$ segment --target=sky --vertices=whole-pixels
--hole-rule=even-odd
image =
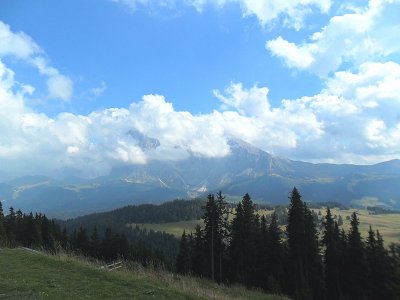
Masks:
[[[295,160],[315,162],[372,164],[400,157],[400,0],[343,1],[323,0],[122,0],[50,1],[0,0],[0,178],[32,174],[76,174],[87,177],[106,175],[114,165],[144,164],[154,160],[181,160],[190,156],[207,157],[222,157],[230,154],[229,139],[239,138],[271,154]],[[160,141],[157,149],[142,149],[139,139],[142,135]]]

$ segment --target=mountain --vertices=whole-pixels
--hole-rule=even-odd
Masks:
[[[200,197],[221,190],[234,202],[248,192],[257,201],[272,203],[287,203],[289,191],[295,186],[300,189],[304,201],[335,201],[348,205],[371,206],[383,206],[400,209],[400,194],[396,188],[400,181],[400,160],[393,160],[373,165],[329,164],[316,164],[279,158],[239,140],[230,140],[231,155],[220,158],[205,158],[193,156],[185,160],[177,161],[152,161],[145,165],[134,165],[115,167],[108,175],[90,180],[71,177],[64,180],[56,180],[42,176],[28,176],[0,184],[0,196],[6,204],[28,211],[42,211],[50,215],[64,218],[94,212],[110,210],[124,205],[144,203],[157,203],[178,198],[189,198]],[[158,147],[158,140],[139,135],[135,132],[129,132],[145,149]]]

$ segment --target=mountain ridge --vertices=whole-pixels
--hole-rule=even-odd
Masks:
[[[92,179],[67,178],[62,180],[39,175],[35,176],[26,176],[5,182],[0,184],[0,197],[6,205],[25,210],[41,210],[50,215],[61,217],[69,217],[92,212],[110,210],[124,205],[146,203],[156,203],[181,198],[203,197],[207,194],[221,190],[232,200],[239,199],[246,191],[257,201],[272,203],[286,203],[288,194],[292,187],[297,185],[306,201],[334,201],[348,205],[373,206],[382,206],[400,209],[400,196],[393,187],[400,183],[400,160],[393,160],[371,165],[312,163],[292,160],[272,155],[243,141],[233,139],[228,141],[232,152],[225,157],[215,158],[208,158],[192,156],[187,159],[178,161],[151,161],[145,165],[127,165],[113,168],[108,175]],[[157,143],[151,140],[152,145]]]

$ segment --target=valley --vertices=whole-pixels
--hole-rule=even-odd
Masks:
[[[340,227],[347,231],[348,231],[350,227],[349,219],[352,213],[356,211],[359,217],[360,223],[360,231],[363,238],[367,238],[368,234],[369,226],[372,226],[373,230],[379,230],[380,234],[382,234],[386,246],[388,246],[392,243],[400,243],[400,214],[372,214],[368,211],[363,209],[345,209],[331,208],[332,216],[343,217],[343,225]],[[144,229],[171,234],[178,238],[180,238],[184,230],[187,234],[194,233],[195,226],[199,225],[203,227],[203,220],[190,220],[188,221],[156,223],[137,223],[127,224],[128,227],[133,227],[137,226]],[[268,215],[272,214],[273,210],[261,210],[257,212],[260,215]],[[312,209],[316,213],[321,212],[320,221],[325,214],[325,209]],[[281,225],[281,229],[285,229],[285,225]]]
[[[400,160],[394,160],[372,165],[359,165],[315,164],[291,160],[274,156],[238,139],[231,139],[229,143],[231,150],[229,155],[218,158],[208,158],[192,156],[186,159],[175,161],[150,161],[145,165],[126,165],[113,168],[108,175],[90,179],[74,177],[56,179],[44,176],[32,175],[0,183],[0,198],[5,206],[28,211],[41,211],[52,217],[65,219],[91,213],[111,210],[122,206],[146,203],[160,203],[177,199],[186,199],[205,198],[208,194],[222,190],[230,202],[238,202],[247,191],[256,202],[272,204],[288,204],[288,191],[295,186],[300,189],[304,200],[308,202],[335,201],[344,205],[358,207],[377,206],[395,209],[400,209],[400,196],[394,188],[400,181]]]

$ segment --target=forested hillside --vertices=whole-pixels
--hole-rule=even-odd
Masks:
[[[396,299],[400,293],[400,244],[393,244],[388,248],[384,248],[384,237],[371,227],[365,240],[361,237],[358,217],[355,212],[351,215],[350,228],[346,233],[340,226],[328,207],[322,223],[317,223],[318,217],[301,198],[300,194],[295,187],[291,192],[289,209],[278,207],[270,217],[258,214],[255,205],[248,194],[235,206],[226,202],[221,192],[209,195],[206,201],[175,201],[158,206],[146,205],[117,210],[109,213],[97,214],[59,223],[49,219],[43,214],[27,214],[11,209],[5,216],[0,205],[0,244],[13,247],[20,246],[45,250],[51,253],[57,253],[61,250],[105,261],[111,261],[120,258],[130,261],[191,276],[204,277],[225,285],[241,284],[249,288],[259,288],[268,293],[287,295],[296,299]],[[137,226],[132,228],[125,224],[140,221],[148,222],[185,220],[201,217],[205,227],[197,226],[195,233],[183,232],[180,241],[173,236],[162,232],[148,231]],[[323,233],[318,232],[321,225]]]
[[[207,277],[218,282],[240,283],[250,287],[258,287],[267,292],[283,293],[297,299],[397,299],[400,294],[400,245],[392,244],[389,249],[385,249],[382,235],[371,228],[365,241],[360,236],[358,215],[354,212],[351,217],[351,226],[348,232],[341,229],[328,208],[324,219],[322,236],[318,233],[315,215],[302,200],[298,191],[295,187],[291,194],[286,228],[283,232],[280,228],[275,213],[269,221],[263,216],[259,216],[249,195],[245,195],[234,211],[229,209],[222,194],[209,195],[204,214],[204,228],[197,227],[195,234],[183,233],[180,243],[180,249],[176,264],[177,272]],[[229,214],[235,214],[231,222]]]

